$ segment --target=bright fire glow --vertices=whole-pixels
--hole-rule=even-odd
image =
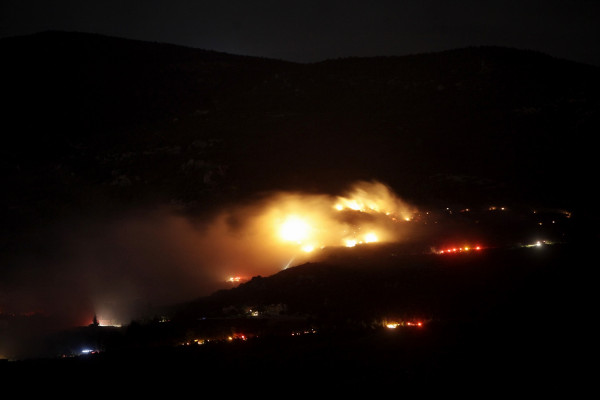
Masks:
[[[365,242],[368,243],[377,242],[378,240],[377,235],[374,233],[372,232],[365,235]]]
[[[354,247],[360,244],[400,240],[399,227],[404,220],[409,221],[415,211],[394,195],[388,187],[378,182],[359,182],[344,196],[335,197],[323,195],[280,194],[271,199],[261,219],[272,225],[278,241],[289,247],[294,247],[303,253],[312,253],[315,249],[330,246],[339,246]]]
[[[306,252],[307,253],[311,252],[315,249],[313,245],[307,244],[302,247],[302,251]]]
[[[351,239],[347,239],[345,242],[345,246],[348,247],[352,247],[356,246],[357,243],[356,240]]]
[[[292,215],[285,219],[283,223],[280,228],[280,235],[282,239],[286,241],[299,242],[299,243],[306,239],[309,235],[310,229],[310,225],[303,219],[295,215]]]
[[[372,213],[379,213],[390,216],[397,216],[409,222],[415,210],[411,210],[409,206],[394,195],[388,187],[378,182],[373,182],[369,183],[363,182],[354,187],[347,196],[339,196],[334,208],[339,211],[346,209],[363,212]]]
[[[415,215],[416,209],[400,200],[390,188],[378,182],[358,182],[340,196],[327,194],[296,192],[283,192],[267,193],[250,203],[225,209],[211,221],[203,225],[202,237],[196,251],[210,267],[221,273],[219,280],[227,279],[231,276],[264,275],[272,273],[274,268],[283,269],[322,257],[320,250],[330,247],[352,247],[377,243],[401,242],[414,228],[414,223],[407,223],[404,218]]]

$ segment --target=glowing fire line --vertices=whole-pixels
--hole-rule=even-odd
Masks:
[[[337,246],[354,247],[361,244],[378,243],[393,236],[389,224],[412,220],[414,211],[395,196],[387,186],[376,182],[372,183],[364,182],[355,186],[348,196],[339,196],[334,198],[323,196],[317,199],[312,199],[308,197],[296,198],[282,198],[280,202],[275,204],[273,214],[278,215],[273,224],[276,236],[280,242],[303,252],[308,253],[327,246]],[[362,221],[360,215],[370,216],[369,220]],[[347,218],[353,218],[351,223]]]

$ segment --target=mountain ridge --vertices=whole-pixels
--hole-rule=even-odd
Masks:
[[[381,180],[414,203],[525,202],[583,210],[591,204],[585,191],[573,176],[586,180],[593,169],[594,151],[587,143],[600,126],[600,69],[531,51],[497,47],[473,47],[419,55],[348,58],[303,64],[83,33],[52,32],[0,40],[0,49],[7,57],[1,68],[6,97],[11,100],[4,112],[3,176],[8,186],[4,207],[22,219],[39,211],[50,216],[69,212],[69,207],[91,207],[93,213],[111,203],[117,208],[151,204],[178,204],[193,213],[212,208],[211,204],[236,203],[256,193],[280,190],[338,193],[355,180]]]

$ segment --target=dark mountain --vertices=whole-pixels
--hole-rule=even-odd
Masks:
[[[484,204],[490,201],[571,209],[575,228],[593,226],[594,212],[588,191],[595,168],[595,150],[592,143],[600,124],[600,69],[523,50],[494,47],[476,47],[401,57],[349,58],[302,64],[79,33],[50,32],[0,40],[2,93],[5,101],[2,111],[2,256],[18,247],[39,263],[30,240],[46,225],[74,215],[94,215],[158,204],[178,205],[186,213],[207,213],[222,205],[241,201],[263,191],[285,189],[336,194],[357,178],[385,181],[402,197],[415,204]],[[110,330],[110,340],[169,342],[197,332],[223,332],[238,323],[257,332],[282,332],[294,327],[317,327],[322,334],[289,347],[289,338],[232,350],[177,354],[132,355],[102,360],[96,367],[143,365],[149,370],[183,360],[181,369],[204,362],[201,372],[210,377],[228,370],[257,377],[262,371],[289,379],[289,365],[297,374],[314,367],[323,381],[333,367],[349,373],[345,382],[376,377],[383,384],[413,374],[424,382],[434,382],[450,371],[446,384],[467,374],[474,379],[487,378],[497,384],[508,370],[525,378],[532,367],[543,379],[564,377],[564,366],[573,360],[568,348],[580,342],[575,322],[588,315],[588,268],[580,247],[569,243],[537,249],[505,248],[446,259],[436,254],[411,254],[384,244],[347,255],[346,249],[329,249],[324,260],[291,268],[267,277],[256,276],[244,284],[170,309],[171,325],[128,326],[124,337]],[[428,322],[423,334],[402,333],[402,342],[381,327],[384,318]],[[250,307],[274,318],[251,319],[245,314]],[[97,326],[75,332],[87,338]],[[512,225],[511,233],[524,234],[519,225]],[[372,372],[361,377],[366,364]]]
[[[590,285],[583,248],[576,245],[558,245],[541,248],[498,248],[462,256],[418,255],[401,254],[393,247],[366,248],[346,257],[343,250],[329,254],[323,261],[297,266],[268,277],[256,277],[234,289],[221,291],[180,308],[181,314],[174,314],[173,323],[188,320],[187,327],[203,335],[212,322],[225,316],[228,329],[254,331],[266,337],[274,333],[293,330],[294,326],[315,328],[317,339],[287,343],[278,354],[266,352],[266,363],[277,377],[278,368],[299,373],[309,370],[325,374],[331,369],[340,373],[339,381],[348,384],[354,381],[420,383],[457,385],[465,390],[499,384],[545,390],[548,379],[556,379],[557,387],[564,388],[585,374],[579,362],[590,344],[589,337],[579,325],[591,311],[593,289]],[[249,308],[260,312],[262,323],[242,324],[233,318],[252,319],[247,312]],[[404,321],[399,331],[385,330],[385,321]],[[423,328],[410,328],[409,323],[423,322]]]
[[[75,376],[87,376],[124,378],[134,369],[164,382],[197,385],[197,379],[203,379],[203,387],[221,387],[229,382],[242,391],[287,386],[302,379],[301,390],[390,390],[389,385],[406,386],[406,391],[423,390],[468,392],[486,390],[574,390],[572,384],[585,377],[582,361],[588,349],[587,319],[593,303],[589,277],[579,245],[554,245],[541,248],[502,248],[461,255],[400,255],[393,246],[367,247],[351,254],[347,248],[333,251],[321,261],[293,267],[268,277],[258,276],[243,284],[170,309],[168,322],[133,323],[119,332],[112,328],[87,327],[69,332],[62,340],[78,349],[91,343],[105,347],[100,355],[68,359],[14,362],[4,369],[11,373],[38,373],[48,368]],[[386,329],[385,322],[400,322],[398,329]]]
[[[204,174],[221,171],[225,166],[220,158],[222,131],[227,131],[227,126],[207,128],[204,123],[207,115],[215,112],[220,102],[247,90],[276,71],[287,68],[289,63],[238,56],[155,43],[147,43],[87,34],[50,32],[31,36],[3,39],[0,45],[3,54],[2,77],[3,94],[7,104],[3,110],[3,166],[5,181],[10,188],[6,206],[19,212],[50,208],[55,213],[62,202],[66,210],[79,202],[88,203],[97,195],[104,200],[111,198],[159,201],[179,200],[190,202],[205,191]],[[189,120],[179,127],[177,118]]]
[[[542,248],[509,247],[493,248],[460,255],[444,255],[429,253],[408,253],[400,246],[393,244],[364,246],[356,250],[343,248],[326,250],[320,260],[286,269],[268,277],[256,276],[249,281],[231,289],[218,291],[211,295],[173,308],[167,312],[175,318],[221,317],[230,313],[244,315],[244,307],[260,311],[278,304],[286,306],[274,314],[309,316],[317,325],[337,323],[345,329],[382,324],[383,320],[474,321],[509,317],[524,323],[526,319],[538,321],[574,300],[564,297],[588,295],[583,293],[577,294],[576,286],[585,287],[585,279],[576,272],[563,270],[568,261],[578,265],[581,259],[577,252],[582,249],[574,244],[547,245]],[[560,287],[564,295],[556,297],[554,291]],[[565,302],[561,306],[556,301]]]
[[[419,202],[448,201],[465,202],[504,198],[521,201],[541,201],[571,208],[585,192],[576,180],[589,178],[594,154],[589,142],[598,129],[600,76],[598,68],[554,58],[535,52],[493,47],[475,47],[437,53],[397,57],[349,58],[310,64],[300,64],[80,33],[51,32],[0,40],[3,57],[1,72],[4,99],[3,118],[5,206],[13,214],[50,211],[54,214],[94,202],[117,205],[164,201],[202,209],[216,198],[223,201],[270,189],[296,189],[334,192],[355,179],[379,179],[391,185],[402,196]]]

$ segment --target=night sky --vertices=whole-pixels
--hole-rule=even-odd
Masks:
[[[138,1],[16,0],[3,0],[0,4],[0,37],[28,34],[48,30],[80,31],[148,41],[169,43],[236,54],[256,56],[300,62],[314,62],[332,58],[362,56],[390,56],[439,51],[469,46],[496,45],[539,51],[557,57],[600,66],[600,23],[600,2],[593,0],[549,0],[487,1],[467,0],[452,2],[436,0],[403,1],[385,0],[369,1],[259,0],[194,1],[188,0],[160,1],[154,0]]]

